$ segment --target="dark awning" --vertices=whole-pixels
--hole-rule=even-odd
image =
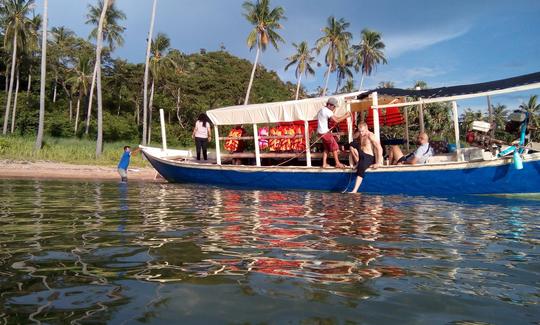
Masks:
[[[464,95],[477,94],[500,90],[540,83],[540,72],[494,81],[474,84],[453,86],[449,87],[443,87],[431,89],[414,90],[391,88],[380,88],[361,93],[358,97],[358,99],[363,99],[369,96],[371,93],[376,92],[380,96],[405,96],[426,99],[441,98]]]

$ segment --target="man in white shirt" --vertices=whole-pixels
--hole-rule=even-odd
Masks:
[[[406,164],[425,164],[429,157],[433,156],[434,152],[429,143],[429,136],[425,133],[420,133],[417,138],[418,148],[413,152],[407,155],[404,155],[401,150],[398,146],[392,146],[389,156],[390,161],[395,165]]]
[[[350,116],[350,111],[339,117],[334,116],[334,111],[337,106],[338,102],[336,98],[331,97],[328,100],[325,107],[320,110],[317,116],[318,124],[317,132],[321,137],[324,146],[322,167],[326,169],[329,165],[327,163],[328,152],[332,152],[334,158],[336,163],[336,168],[344,168],[345,166],[341,164],[338,157],[338,153],[339,147],[336,140],[330,130],[328,126],[328,121],[331,120],[336,124],[340,122]]]

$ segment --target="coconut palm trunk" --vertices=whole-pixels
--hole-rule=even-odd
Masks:
[[[256,69],[257,66],[260,53],[260,48],[261,47],[257,46],[256,55],[252,70],[249,83],[248,86],[244,102],[244,105],[247,105],[249,102],[250,93]]]
[[[54,86],[53,95],[53,103],[56,103],[57,96],[57,92],[58,78],[57,73],[55,76]]]
[[[76,134],[78,129],[78,125],[79,119],[80,110],[81,96],[82,98],[81,94],[79,94],[77,102],[75,118],[74,130],[75,136]]]
[[[15,94],[14,101],[12,116],[11,127],[10,133],[14,133],[15,126],[16,114],[18,99],[18,94],[20,82],[19,73],[18,69],[17,71],[17,75],[16,78],[17,78],[15,90]]]
[[[149,68],[149,64],[151,48],[155,17],[157,2],[157,0],[153,0],[153,5],[149,33],[147,39],[147,47],[145,63],[144,79],[143,100],[143,134],[142,139],[143,145],[146,145],[147,138],[148,108],[148,88]]]
[[[28,75],[27,93],[27,95],[29,95],[31,88],[31,84],[32,76],[30,72]]]
[[[329,79],[331,73],[331,69],[332,67],[333,66],[329,65],[326,75],[325,87],[324,87],[322,95],[323,97],[327,94],[326,93],[328,87]]]
[[[45,96],[46,74],[46,60],[47,38],[48,5],[48,0],[44,0],[44,7],[42,24],[42,51],[41,55],[40,95],[40,103],[39,120],[38,129],[35,146],[36,151],[42,149],[43,137],[44,122],[45,106]]]
[[[150,144],[151,142],[152,121],[153,104],[154,94],[155,81],[156,80],[152,79],[151,91],[150,96],[148,111],[148,139],[147,144]]]
[[[9,92],[8,91],[9,83],[9,73],[8,73],[10,70],[10,66],[11,68],[10,64],[6,64],[6,71],[5,75],[6,79],[5,86],[5,93]]]
[[[185,128],[184,127],[180,113],[180,88],[177,89],[176,104],[176,114],[179,124],[181,128]]]
[[[69,119],[70,123],[72,121],[73,113],[73,102],[72,98],[69,98]]]
[[[364,75],[362,72],[361,77],[361,79],[359,91],[361,91],[363,88]]]
[[[3,127],[3,132],[4,136],[7,133],[8,123],[10,115],[11,98],[12,94],[13,84],[14,79],[16,62],[17,48],[17,33],[15,31],[14,35],[13,42],[12,61],[11,64],[10,81],[9,79],[8,97],[6,107],[4,122]]]
[[[109,5],[109,0],[104,0],[104,3],[99,23],[97,39],[96,48],[96,64],[98,65],[97,69],[96,78],[97,105],[97,121],[98,126],[96,148],[96,157],[100,156],[102,152],[103,140],[103,125],[102,98],[101,75],[101,55],[103,44],[103,26],[107,9]]]
[[[298,78],[296,91],[295,100],[298,100],[300,87],[301,83],[302,75],[301,73]]]
[[[93,97],[95,86],[96,78],[98,67],[98,65],[96,61],[94,68],[93,74],[92,77],[92,81],[90,90],[90,94],[88,100],[87,118],[86,121],[85,135],[89,135],[89,130],[91,115],[91,111],[92,107]]]

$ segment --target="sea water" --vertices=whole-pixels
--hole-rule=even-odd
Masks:
[[[534,324],[540,321],[539,290],[540,268],[540,196],[501,198],[477,196],[444,198],[308,192],[241,191],[186,184],[16,180],[0,180],[0,324],[103,324],[345,324]]]

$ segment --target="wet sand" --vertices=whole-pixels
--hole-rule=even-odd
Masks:
[[[65,179],[88,180],[121,180],[116,167],[85,165],[79,165],[63,163],[40,161],[36,162],[0,160],[0,178],[38,179]],[[130,167],[128,171],[128,179],[131,181],[163,181],[153,168],[148,168]]]

